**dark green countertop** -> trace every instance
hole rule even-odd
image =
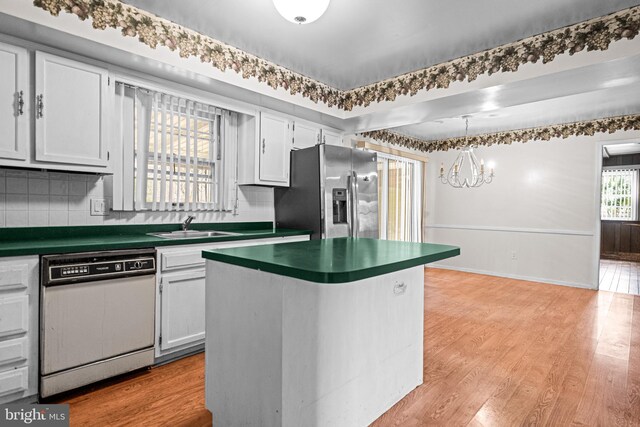
[[[207,259],[319,283],[338,283],[351,282],[437,261],[459,255],[460,249],[454,246],[424,243],[413,243],[384,240],[357,238],[336,238],[290,243],[203,251],[203,257]]]
[[[239,223],[192,223],[191,230],[209,230],[230,231],[239,234],[237,235],[202,238],[178,239],[167,239],[148,235],[146,233],[174,231],[180,229],[180,224],[159,224],[92,226],[0,228],[0,257],[65,253],[106,250],[142,248],[207,243],[303,235],[310,235],[311,231],[284,229],[273,230],[271,222],[263,222],[249,223],[237,222]]]

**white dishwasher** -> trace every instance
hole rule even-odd
[[[154,334],[156,249],[142,249],[43,256],[41,282],[41,335],[40,396],[46,397],[150,365],[154,363]]]

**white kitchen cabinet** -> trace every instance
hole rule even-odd
[[[292,125],[293,134],[292,141],[292,149],[301,149],[311,147],[320,143],[320,139],[321,131],[319,127],[304,122],[296,121]]]
[[[160,351],[165,351],[190,344],[203,342],[205,335],[205,311],[204,307],[205,287],[205,269],[164,275],[161,280],[160,286],[161,300],[161,324],[162,338],[159,343]]]
[[[289,186],[289,172],[291,144],[290,120],[280,116],[262,112],[255,115],[238,114],[239,169],[239,176],[238,181],[239,185]]]
[[[27,163],[28,159],[29,133],[29,102],[30,96],[28,54],[26,49],[6,44],[0,42],[0,94],[0,128],[2,132],[0,139],[0,165],[11,166],[20,166]]]
[[[289,154],[290,150],[289,129],[290,123],[288,119],[281,117],[261,112],[259,148],[259,182],[283,185],[288,185],[289,179],[289,164],[290,158]]]
[[[342,142],[342,135],[334,131],[323,129],[322,132],[322,143],[324,144],[331,145],[335,145],[339,146],[343,145]]]
[[[57,169],[104,173],[108,171],[108,152],[107,143],[108,73],[105,69],[38,51],[35,55],[35,104],[33,109],[35,113],[35,161],[60,165]]]
[[[39,296],[39,260],[37,256],[26,256],[4,258],[0,259],[0,404],[31,398],[35,400],[38,390],[38,345],[39,327],[38,318]]]
[[[157,361],[164,361],[196,350],[204,344],[205,334],[205,260],[201,255],[203,250],[282,243],[309,240],[309,235],[282,237],[178,246],[157,248],[157,255],[158,263],[156,305],[156,348],[155,353]]]

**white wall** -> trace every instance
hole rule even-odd
[[[112,212],[107,216],[91,216],[89,212],[91,198],[110,198],[111,194],[105,194],[103,177],[93,175],[0,169],[0,227],[85,225],[151,223],[179,223],[190,213],[186,212]],[[192,212],[196,217],[195,223],[201,222],[274,221],[273,189],[264,187],[240,187],[239,196],[239,215],[225,214],[209,212]]]
[[[572,137],[568,139],[477,148],[476,154],[488,164],[495,163],[496,175],[493,183],[475,189],[456,189],[439,182],[438,175],[441,161],[447,170],[460,151],[430,153],[428,167],[426,241],[461,246],[461,256],[438,263],[442,267],[545,282],[593,288],[597,285],[596,267],[599,244],[598,206],[599,200],[599,163],[600,141],[640,137],[639,132],[620,132],[613,135],[599,135],[591,137]]]

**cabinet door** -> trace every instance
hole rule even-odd
[[[320,143],[320,129],[303,123],[295,122],[293,125],[293,149],[301,149],[311,147],[315,145]]]
[[[0,43],[0,92],[0,128],[2,132],[0,139],[0,159],[27,160],[28,124],[27,103],[29,96],[28,78],[29,74],[28,65],[28,54],[26,50],[18,47]]]
[[[290,147],[288,143],[288,129],[289,123],[287,119],[269,114],[262,113],[261,116],[259,148],[259,177],[260,181],[286,183],[289,177],[289,157]]]
[[[188,272],[162,275],[161,284],[161,314],[160,334],[161,338],[160,349],[164,351],[169,349],[204,340],[205,334],[205,269]]]
[[[105,122],[107,115],[107,96],[108,76],[106,70],[82,63],[36,51],[36,79],[35,83],[36,93],[34,109],[36,118],[36,150],[35,157],[37,161],[94,167],[98,169],[107,167],[107,126]],[[75,169],[70,165],[69,170]]]
[[[338,133],[322,129],[322,143],[329,145],[333,145],[342,146],[342,136]]]

